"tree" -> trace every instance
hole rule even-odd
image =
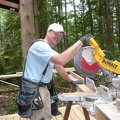
[[[111,13],[110,4],[110,0],[106,0],[104,6],[105,4],[105,14],[104,18],[105,16],[106,28],[106,32],[107,36],[106,41],[106,48],[109,50],[113,51],[114,48],[112,38],[113,38],[112,31],[111,17],[112,16]]]
[[[90,0],[87,0],[88,9],[90,10],[88,10],[89,14],[90,26],[91,30],[91,34],[95,35],[94,34],[93,21],[92,15],[93,16],[91,5],[92,7],[91,2]]]
[[[119,10],[120,6],[120,1],[118,0],[116,0],[116,23],[117,21],[116,27],[116,31],[118,38],[117,36],[118,42],[118,47],[120,51],[120,8]]]
[[[0,10],[0,46],[1,46],[0,51],[0,59],[1,61],[0,66],[1,74],[5,72],[11,71],[11,73],[15,71],[16,69],[20,71],[21,70],[21,66],[20,62],[21,60],[23,64],[24,63],[23,59],[25,59],[25,57],[28,47],[32,40],[40,38],[44,38],[46,33],[47,28],[50,24],[54,22],[58,22],[63,25],[64,29],[65,30],[67,34],[63,39],[60,44],[56,47],[55,48],[58,52],[62,52],[70,46],[81,37],[86,34],[90,33],[94,35],[96,40],[99,44],[102,49],[105,49],[109,51],[114,55],[116,59],[120,60],[119,53],[120,55],[120,11],[119,9],[120,5],[120,1],[118,0],[80,0],[80,2],[76,2],[75,0],[68,0],[70,1],[64,0],[20,0],[21,7],[20,10],[19,15],[18,13],[4,10]],[[21,52],[21,43],[23,48]],[[70,9],[68,9],[68,4],[70,7]],[[21,25],[21,30],[20,27],[20,23]],[[22,61],[21,58],[21,54],[22,56]],[[23,38],[22,40],[20,39]]]
[[[34,19],[33,8],[33,4],[32,0],[21,0],[20,3],[20,12],[21,28],[22,44],[22,63],[24,64],[26,54],[30,44],[35,38],[35,26]]]

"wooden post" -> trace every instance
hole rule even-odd
[[[19,9],[21,24],[21,29],[22,45],[22,64],[24,64],[26,54],[30,44],[35,38],[35,28],[34,21],[33,6],[33,0],[20,0],[20,11]]]
[[[85,109],[87,108],[82,107],[84,113],[85,119],[86,120],[90,120],[90,117],[87,110]]]

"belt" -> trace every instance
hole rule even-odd
[[[37,85],[40,87],[44,87],[48,85],[50,83],[45,83],[41,82],[37,83],[31,81],[23,78],[23,80],[25,80],[30,83]]]
[[[48,85],[48,83],[46,83],[40,82],[39,85],[39,87],[44,87]]]

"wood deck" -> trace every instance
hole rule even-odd
[[[83,115],[82,107],[78,105],[73,105],[70,112],[70,115],[68,120],[85,120],[84,113]],[[30,119],[22,118],[17,114],[13,114],[11,115],[0,116],[0,120],[28,120]],[[53,115],[52,120],[63,120],[63,118],[65,110],[66,107],[60,107],[59,110],[62,114],[60,115],[54,116]],[[90,120],[97,120],[92,116],[90,116]]]

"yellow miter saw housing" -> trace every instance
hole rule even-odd
[[[105,54],[104,53],[100,48],[96,42],[93,38],[90,38],[89,43],[92,47],[93,49],[92,56],[93,54],[94,59],[98,62],[100,66],[117,74],[120,74],[120,62],[119,62],[115,60],[113,61],[105,58]]]
[[[118,77],[118,76],[120,73],[120,62],[117,61],[112,59],[113,60],[110,60],[104,57],[106,57],[106,52],[99,47],[99,46],[93,38],[90,38],[88,41],[88,42],[91,46],[82,47],[76,55],[75,54],[74,61],[74,66],[78,74],[79,74],[85,77],[95,78],[96,75],[101,73],[101,71],[104,75],[104,76],[108,82],[112,83],[113,78],[117,78],[117,76],[119,80],[120,82],[120,77]]]

